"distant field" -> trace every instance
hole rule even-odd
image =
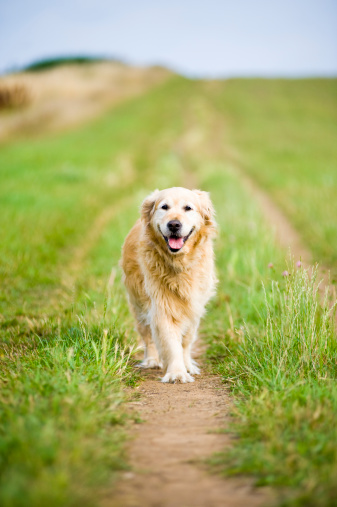
[[[213,95],[218,111],[225,116],[227,137],[232,147],[234,158],[261,186],[267,190],[276,202],[285,212],[313,253],[315,261],[327,264],[332,269],[333,279],[337,281],[337,90],[337,79],[283,80],[268,80],[246,79],[226,81]]]
[[[235,167],[239,163],[274,195],[298,228],[297,210],[301,208],[301,232],[317,257],[334,265],[334,257],[328,253],[327,229],[334,226],[335,200],[315,173],[324,158],[327,175],[334,181],[331,139],[332,120],[327,103],[331,104],[335,82],[288,82],[232,81],[221,83],[202,83],[175,77],[161,86],[106,113],[103,117],[75,131],[4,144],[0,153],[0,207],[2,235],[0,246],[2,292],[0,303],[1,362],[0,449],[0,504],[6,506],[32,506],[97,505],[103,494],[113,495],[113,480],[117,470],[127,466],[123,452],[123,438],[125,386],[140,382],[133,366],[135,337],[117,264],[123,239],[137,215],[140,202],[151,189],[176,185],[200,187],[212,193],[220,229],[216,247],[220,287],[202,327],[202,335],[209,347],[210,368],[220,374],[233,392],[234,407],[233,432],[241,438],[233,440],[233,451],[219,452],[212,462],[223,474],[252,474],[257,483],[280,487],[278,497],[282,505],[330,506],[335,498],[337,405],[335,331],[327,308],[322,308],[304,272],[286,264],[286,253],[276,245],[271,230],[254,199],[243,186]],[[311,220],[321,239],[315,247],[309,225]],[[276,191],[277,180],[284,184],[284,192]],[[286,268],[293,274],[289,279],[281,275]],[[325,97],[324,107],[318,102],[317,95]],[[280,153],[289,161],[282,164]]]
[[[60,60],[44,61],[30,69],[0,77],[0,143],[7,142],[13,139],[25,139],[80,126],[86,121],[92,120],[104,112],[109,108],[140,94],[165,81],[172,74],[168,70],[158,67],[143,68],[130,66],[114,61],[83,60]],[[17,98],[19,89],[21,93],[21,103]],[[8,95],[12,97],[12,101],[8,101]]]

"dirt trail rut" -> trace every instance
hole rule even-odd
[[[141,418],[143,422],[135,425],[132,431],[134,438],[129,442],[128,455],[131,471],[122,474],[117,483],[117,489],[112,498],[104,500],[103,507],[234,507],[259,506],[265,503],[267,493],[253,488],[252,482],[246,479],[226,479],[208,472],[205,460],[230,444],[230,437],[221,431],[227,425],[231,401],[220,379],[205,373],[196,377],[194,383],[186,384],[162,384],[159,380],[160,372],[145,372],[146,380],[139,386],[140,399],[131,403],[131,407]]]
[[[242,182],[251,194],[253,198],[257,201],[266,220],[275,234],[275,238],[279,246],[290,253],[295,262],[301,260],[303,268],[311,270],[313,267],[313,255],[303,242],[298,232],[288,220],[286,216],[280,208],[274,202],[265,191],[260,188],[254,181],[254,180],[244,173],[236,166],[236,171],[240,176]],[[329,268],[320,263],[318,266],[317,280],[320,282],[319,287],[319,291],[322,301],[324,301],[326,290],[329,290],[331,306],[336,298],[336,286],[330,282],[330,273]],[[337,311],[335,314],[335,320],[337,324]]]

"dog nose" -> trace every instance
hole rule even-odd
[[[175,233],[179,232],[182,226],[182,224],[177,220],[172,220],[168,222],[167,226],[169,230],[173,233]]]

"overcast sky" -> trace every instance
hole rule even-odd
[[[215,76],[248,75],[276,76],[337,75],[337,0],[123,0],[0,0],[0,71],[19,66],[47,57],[81,54],[114,56],[136,64],[164,64],[189,76]]]

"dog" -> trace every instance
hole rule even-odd
[[[194,382],[193,375],[201,373],[191,354],[192,345],[196,339],[200,320],[204,313],[206,304],[215,293],[216,281],[214,262],[213,241],[216,231],[215,212],[208,193],[204,191],[175,187],[160,191],[156,190],[143,201],[141,208],[141,216],[129,233],[122,248],[121,266],[123,271],[123,280],[127,290],[130,308],[135,318],[137,330],[144,341],[145,349],[144,359],[140,365],[144,368],[158,368],[162,366],[164,371],[162,382]]]

